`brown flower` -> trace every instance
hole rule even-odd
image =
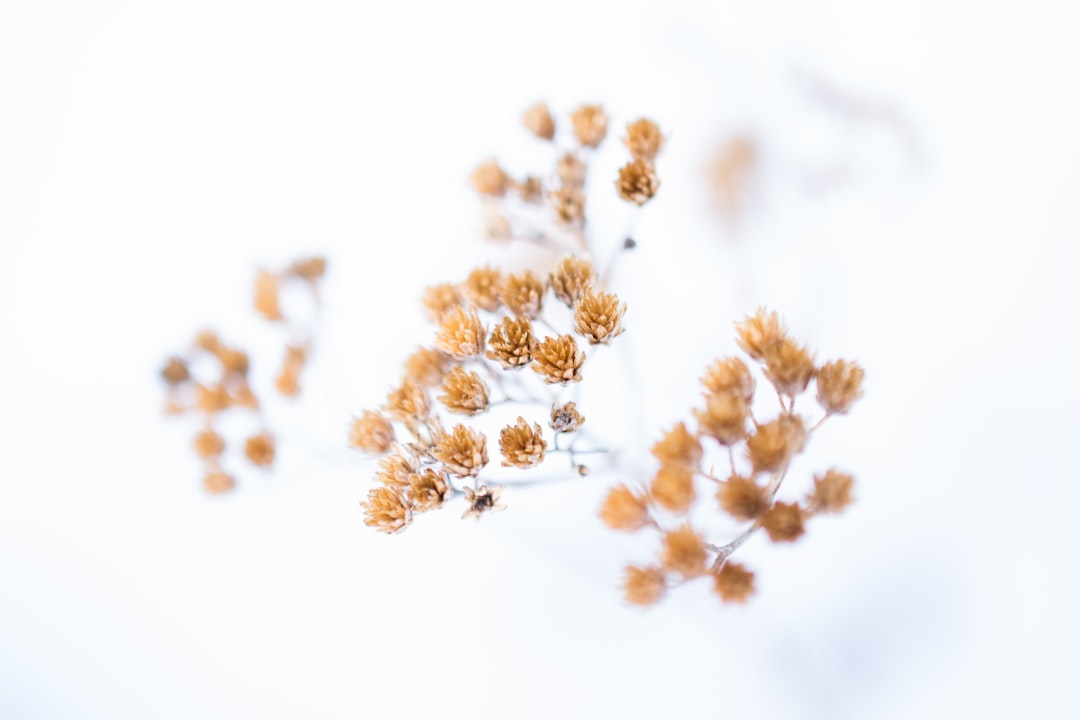
[[[265,432],[262,432],[247,439],[245,446],[245,454],[249,461],[258,467],[268,467],[272,465],[275,457],[275,442],[273,436]]]
[[[445,501],[450,490],[446,479],[443,474],[429,468],[422,472],[411,475],[407,491],[407,498],[416,512],[426,512],[441,506]]]
[[[384,409],[392,418],[408,423],[420,423],[427,419],[430,414],[430,403],[427,393],[424,388],[410,378],[404,378],[401,385],[388,394]]]
[[[230,397],[224,386],[220,384],[205,385],[199,384],[197,388],[196,406],[203,412],[211,414],[220,412],[228,408],[231,403]]]
[[[736,520],[743,521],[749,521],[754,520],[769,508],[771,499],[766,489],[758,485],[753,479],[734,474],[721,484],[717,493],[717,498],[722,509]]]
[[[220,456],[224,450],[225,446],[223,438],[212,429],[207,429],[196,435],[194,444],[196,452],[202,459],[207,459]]]
[[[741,359],[734,357],[717,359],[708,369],[701,381],[703,385],[709,393],[718,394],[729,393],[742,398],[749,404],[752,400],[756,384],[755,380],[748,366]]]
[[[435,349],[420,347],[406,358],[404,365],[405,369],[405,375],[417,383],[427,387],[434,387],[442,382],[447,363],[447,357]]]
[[[762,360],[765,349],[786,337],[786,329],[778,314],[774,311],[768,311],[763,307],[759,307],[753,316],[748,315],[743,321],[735,324],[738,346],[756,360]]]
[[[465,294],[471,302],[480,308],[492,313],[500,307],[500,290],[502,283],[502,274],[498,269],[490,266],[477,267],[470,272],[463,286]]]
[[[627,566],[624,584],[625,597],[628,602],[638,605],[649,605],[654,604],[662,598],[666,590],[665,576],[661,568]]]
[[[778,502],[761,516],[760,521],[772,541],[777,542],[793,542],[804,534],[803,512],[797,503],[788,503]]]
[[[687,511],[696,497],[693,479],[695,474],[690,467],[681,464],[662,465],[652,481],[651,493],[654,500],[669,510],[680,513]]]
[[[501,464],[505,467],[515,467],[526,469],[533,467],[543,462],[547,445],[543,437],[541,426],[535,423],[530,426],[524,418],[519,416],[515,424],[503,428],[500,434],[500,449],[505,459]]]
[[[495,196],[501,196],[505,194],[509,179],[496,160],[489,160],[476,167],[470,178],[475,190],[482,195]]]
[[[250,365],[249,356],[244,352],[237,350],[223,347],[218,351],[217,356],[222,366],[223,373],[234,378],[245,378],[248,373]]]
[[[621,323],[626,307],[615,294],[590,288],[578,302],[575,311],[575,330],[589,340],[590,344],[608,344],[615,337],[624,332]]]
[[[666,534],[663,539],[662,565],[664,569],[681,575],[685,578],[691,578],[696,577],[704,573],[707,554],[705,543],[701,536],[688,525],[684,525],[679,528]]]
[[[779,393],[793,398],[805,390],[815,371],[813,359],[805,347],[788,338],[783,338],[765,347],[763,353],[763,358],[766,366],[763,372]]]
[[[864,370],[855,363],[843,360],[839,360],[826,363],[817,370],[817,400],[826,411],[832,414],[843,414],[847,412],[855,401],[861,397],[862,393],[861,388],[864,376]]]
[[[327,265],[327,260],[323,257],[314,256],[316,257],[305,258],[294,261],[287,269],[286,273],[291,276],[302,279],[309,282],[314,282],[324,276]]]
[[[370,489],[367,501],[361,503],[365,513],[365,524],[387,534],[398,533],[412,522],[412,508],[399,492],[391,488],[383,486]]]
[[[545,338],[534,347],[532,369],[542,376],[545,382],[551,384],[557,383],[564,384],[581,380],[580,370],[585,360],[585,355],[571,335],[563,335],[553,338]]]
[[[529,176],[520,182],[513,182],[512,185],[524,202],[531,204],[537,205],[542,202],[544,195],[543,183],[539,177]]]
[[[718,393],[707,396],[705,411],[695,410],[695,414],[699,421],[702,432],[714,438],[723,445],[733,445],[746,437],[746,422],[749,412],[749,408],[745,400],[740,396],[729,393]]]
[[[721,569],[714,577],[714,589],[721,597],[724,602],[744,603],[754,592],[754,573],[741,565],[730,561],[725,563]]]
[[[498,361],[503,369],[520,369],[531,362],[533,350],[537,342],[532,332],[531,321],[526,317],[518,317],[506,316],[492,331],[489,343],[488,358]]]
[[[564,404],[552,406],[551,412],[550,427],[557,433],[570,433],[575,432],[580,425],[584,424],[585,418],[576,408],[576,403],[571,401]]]
[[[681,422],[677,424],[652,446],[651,453],[664,465],[675,465],[680,464],[692,468],[697,468],[702,457],[702,448],[698,437],[688,431],[685,423]]]
[[[537,274],[530,270],[526,270],[522,273],[509,275],[505,278],[500,293],[503,304],[515,315],[535,318],[539,316],[542,308],[545,291],[545,285],[543,281]]]
[[[528,130],[538,137],[545,140],[552,140],[555,132],[555,124],[549,109],[546,103],[540,101],[527,108],[523,116],[523,123]]]
[[[436,334],[435,347],[446,354],[459,359],[466,359],[483,355],[486,332],[475,308],[464,309],[456,306],[445,315]]]
[[[279,303],[278,279],[275,275],[265,270],[259,270],[256,276],[254,295],[254,306],[256,311],[270,321],[278,321],[283,319]]]
[[[382,484],[390,487],[405,488],[410,485],[412,476],[420,472],[420,464],[419,459],[415,453],[403,445],[394,445],[394,452],[379,459],[378,466],[374,479]]]
[[[620,484],[610,489],[601,507],[599,515],[602,521],[609,527],[616,530],[635,531],[647,525],[649,521],[649,514],[645,498],[635,493],[624,484]]]
[[[549,282],[556,297],[572,309],[585,295],[591,288],[596,279],[596,274],[592,264],[588,258],[577,256],[568,256],[561,259],[549,276]]]
[[[571,114],[571,120],[576,138],[582,145],[595,148],[604,140],[607,132],[608,119],[601,105],[583,105]]]
[[[465,499],[469,506],[463,514],[462,519],[469,517],[475,517],[478,521],[483,513],[503,510],[506,506],[498,502],[502,491],[502,487],[495,487],[490,489],[483,485],[474,491],[468,487],[464,489]]]
[[[487,463],[488,459],[485,434],[458,423],[450,432],[441,432],[436,439],[433,454],[445,467],[446,471],[459,477],[476,476]]]
[[[170,386],[176,386],[182,384],[190,379],[190,372],[186,363],[182,358],[174,356],[169,358],[166,363],[161,372],[162,379]]]
[[[574,186],[564,186],[549,193],[549,201],[553,210],[561,221],[567,224],[576,224],[583,221],[586,198],[582,188]]]
[[[464,301],[464,297],[459,287],[450,283],[442,283],[430,286],[424,292],[422,303],[426,309],[429,319],[435,322],[439,322],[451,310],[460,306]]]
[[[366,453],[377,454],[385,453],[391,446],[394,440],[394,431],[390,422],[381,414],[373,410],[365,410],[361,416],[354,419],[350,430],[349,445]]]
[[[442,385],[443,394],[439,396],[439,400],[453,413],[468,415],[475,415],[486,410],[488,406],[488,387],[476,372],[466,370],[460,367],[453,367],[446,376]]]
[[[640,159],[634,159],[620,169],[615,185],[620,198],[628,202],[632,202],[639,206],[643,205],[654,196],[658,190],[660,182],[651,163]]]
[[[805,445],[807,434],[802,418],[796,415],[783,414],[774,421],[760,425],[747,441],[747,455],[755,472],[775,472],[781,470],[795,454],[801,452]]]
[[[627,134],[623,141],[633,157],[651,163],[655,158],[662,146],[664,138],[658,126],[652,121],[645,118],[641,118],[627,125]]]
[[[215,494],[221,494],[233,490],[236,484],[233,477],[224,472],[215,470],[207,473],[203,479],[203,486],[206,491]]]
[[[217,353],[222,344],[217,334],[210,330],[204,330],[197,333],[195,340],[195,346],[210,353]]]
[[[556,173],[562,186],[571,187],[583,187],[585,182],[586,172],[586,167],[583,161],[573,152],[566,152],[557,160]]]
[[[833,468],[822,475],[815,475],[813,492],[807,498],[809,508],[812,512],[831,513],[839,513],[854,501],[852,491],[854,479],[851,475],[840,472]]]

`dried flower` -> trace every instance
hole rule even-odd
[[[679,528],[666,534],[663,539],[662,565],[664,569],[681,575],[687,579],[699,576],[704,573],[707,554],[705,543],[701,536],[688,525],[684,525]]]
[[[847,412],[855,401],[859,399],[862,394],[861,387],[864,376],[864,370],[855,363],[843,360],[838,360],[826,363],[817,370],[817,400],[826,411],[832,414],[843,414]]]
[[[621,168],[615,184],[619,197],[628,202],[632,202],[640,206],[655,196],[660,184],[653,166],[650,162],[639,159],[634,159]]]
[[[812,512],[831,513],[839,513],[854,501],[852,491],[854,479],[851,475],[842,473],[831,467],[824,475],[815,475],[813,490],[807,499],[809,508]]]
[[[729,561],[725,563],[718,573],[714,577],[714,589],[721,597],[724,602],[744,603],[754,592],[754,573],[740,564]]]
[[[365,513],[365,524],[387,534],[398,533],[412,522],[412,508],[399,492],[391,488],[383,486],[370,489],[367,501],[361,503]]]
[[[446,369],[447,357],[433,348],[420,347],[406,358],[404,365],[406,376],[422,386],[433,387],[441,383]]]
[[[581,187],[571,186],[565,186],[552,191],[549,195],[549,200],[552,208],[561,221],[567,224],[577,224],[583,222],[585,207],[585,195]]]
[[[470,178],[475,190],[482,195],[495,196],[501,196],[505,194],[509,179],[496,160],[489,160],[476,167]]]
[[[505,278],[501,291],[501,298],[504,305],[515,315],[535,318],[539,316],[542,308],[545,289],[544,281],[537,274],[530,270],[526,270],[522,273],[509,275]]]
[[[273,437],[269,433],[263,432],[246,439],[245,448],[245,454],[249,461],[258,467],[268,467],[272,465],[275,457],[275,442]]]
[[[422,472],[411,475],[407,492],[407,498],[416,512],[426,512],[439,507],[444,503],[449,493],[449,486],[444,475],[428,467]]]
[[[424,388],[410,378],[404,378],[401,385],[388,394],[384,409],[392,418],[408,423],[420,423],[427,419],[430,414],[430,403],[427,393]]]
[[[553,338],[545,338],[534,347],[532,369],[541,375],[545,382],[551,384],[557,383],[564,384],[581,381],[580,370],[585,360],[585,355],[571,335],[563,335]]]
[[[447,472],[460,477],[476,476],[488,461],[486,438],[482,433],[458,423],[450,432],[442,432],[437,436],[433,452],[435,458],[443,464]]]
[[[572,309],[585,295],[592,286],[596,279],[596,274],[592,264],[588,258],[577,256],[568,256],[561,259],[549,276],[549,282],[556,297]]]
[[[449,356],[460,359],[466,359],[483,355],[486,332],[475,308],[454,307],[444,316],[435,338],[435,347]]]
[[[375,479],[386,486],[400,488],[404,488],[410,485],[412,476],[420,471],[419,459],[415,453],[403,445],[394,445],[394,452],[379,459],[378,468],[375,474]]]
[[[517,467],[523,469],[531,468],[543,462],[547,445],[544,439],[540,425],[535,423],[530,426],[524,418],[519,416],[515,424],[504,428],[500,433],[500,450],[505,458],[501,464],[505,467]]]
[[[460,367],[453,367],[446,376],[442,385],[443,394],[439,396],[439,400],[452,412],[467,415],[474,415],[482,412],[487,409],[489,400],[487,386],[476,372],[466,370]]]
[[[265,270],[259,270],[256,276],[254,298],[254,306],[256,311],[270,321],[279,321],[283,319],[279,303],[278,279],[275,275]]]
[[[695,410],[702,432],[714,438],[723,445],[733,445],[746,437],[746,422],[749,412],[749,408],[746,402],[741,396],[728,393],[716,393],[706,397],[706,407],[704,411]]]
[[[489,312],[494,312],[501,306],[500,291],[502,283],[502,275],[498,269],[490,266],[482,266],[471,271],[464,284],[464,291],[469,300],[478,307]]]
[[[649,521],[648,509],[645,498],[636,494],[624,484],[620,484],[610,489],[601,507],[599,515],[602,521],[609,527],[616,530],[635,531],[647,525]]]
[[[276,387],[283,396],[294,396],[299,393],[299,376],[306,363],[308,348],[304,345],[288,345],[285,349],[285,355],[282,368],[276,380]]]
[[[169,358],[166,363],[161,372],[162,379],[170,386],[176,386],[182,384],[190,379],[191,375],[186,362],[181,358],[173,356]]]
[[[765,349],[786,337],[786,329],[778,314],[774,311],[768,311],[763,307],[759,307],[753,316],[748,315],[743,321],[735,324],[737,336],[737,345],[756,360],[762,360]]]
[[[717,359],[709,368],[701,381],[703,385],[709,393],[718,394],[732,394],[742,398],[749,404],[752,400],[756,384],[755,380],[748,366],[741,359],[733,357]]]
[[[761,524],[768,534],[771,540],[775,542],[793,542],[804,534],[803,512],[797,503],[789,503],[777,502],[760,517]]]
[[[327,263],[326,258],[318,256],[296,260],[286,270],[287,274],[310,282],[314,282],[319,279],[325,274]]]
[[[521,368],[530,363],[532,358],[532,353],[537,341],[532,332],[531,321],[526,317],[515,317],[507,316],[493,329],[489,343],[488,358],[498,361],[505,370]]]
[[[250,365],[249,356],[245,353],[241,351],[222,347],[217,354],[217,356],[222,365],[223,373],[238,378],[245,378],[248,373]]]
[[[680,513],[686,512],[694,501],[696,497],[693,479],[695,474],[691,468],[683,464],[662,465],[652,481],[651,493],[654,500],[669,510]]]
[[[624,332],[621,323],[626,307],[615,294],[590,288],[579,301],[575,310],[575,330],[593,344],[608,344],[615,337]]]
[[[196,347],[212,354],[216,354],[223,345],[215,332],[208,330],[203,330],[198,333],[195,338],[195,345]]]
[[[721,508],[735,519],[741,521],[748,521],[755,520],[770,507],[771,499],[766,488],[759,486],[753,479],[734,474],[721,484],[717,493],[717,498]]]
[[[495,487],[490,489],[483,485],[475,490],[471,488],[464,488],[465,499],[469,506],[461,518],[474,517],[479,521],[482,514],[491,511],[497,511],[505,509],[505,505],[498,502],[502,491],[502,487]]]
[[[627,125],[627,136],[622,140],[633,157],[648,162],[652,162],[661,148],[664,138],[658,126],[652,121],[645,118],[641,118]]]
[[[747,455],[755,472],[775,472],[782,469],[794,455],[803,450],[807,436],[806,428],[800,416],[788,414],[783,414],[775,420],[758,426],[755,433],[747,439]]]
[[[552,406],[551,412],[550,427],[557,433],[571,433],[576,431],[580,425],[584,424],[585,418],[576,408],[576,403],[571,401],[564,404],[557,404]]]
[[[583,161],[573,152],[566,152],[558,159],[556,167],[556,173],[559,180],[562,185],[568,187],[575,187],[579,188],[584,186],[586,175],[586,167]]]
[[[202,385],[201,383],[197,388],[196,406],[203,412],[211,414],[223,411],[229,407],[231,403],[230,397],[224,386],[220,384]]]
[[[394,441],[394,430],[389,420],[379,413],[373,410],[365,410],[361,416],[354,419],[350,430],[349,443],[352,447],[371,454],[381,454],[386,452],[391,446]]]
[[[528,130],[538,137],[545,140],[552,140],[555,132],[555,126],[554,121],[546,103],[540,101],[527,108],[523,116],[523,123]]]
[[[214,470],[207,473],[203,479],[203,486],[206,491],[215,494],[221,494],[233,490],[236,484],[234,478],[226,473],[221,471]]]
[[[688,467],[697,468],[701,460],[703,451],[698,437],[690,433],[684,422],[679,422],[658,441],[652,446],[651,453],[664,465],[674,465],[681,464]]]
[[[223,438],[212,429],[207,429],[196,435],[194,444],[196,452],[201,458],[206,459],[216,457],[221,455],[225,448],[225,444]]]
[[[624,584],[625,597],[628,602],[638,605],[649,605],[654,604],[662,598],[666,590],[665,577],[663,572],[660,568],[627,566]]]
[[[813,359],[805,347],[788,338],[783,338],[763,348],[763,359],[766,365],[764,373],[779,393],[793,398],[805,390],[815,371]]]
[[[525,178],[522,182],[514,182],[513,186],[523,201],[532,204],[538,204],[542,201],[544,194],[541,178],[530,176]]]
[[[451,310],[463,304],[465,298],[458,286],[450,283],[441,283],[427,287],[422,298],[422,303],[426,309],[430,320],[438,322]]]
[[[581,145],[596,148],[604,139],[607,132],[608,119],[601,105],[583,105],[571,114],[571,120],[575,136]]]

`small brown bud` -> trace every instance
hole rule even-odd
[[[417,383],[409,378],[404,378],[401,385],[388,394],[384,409],[391,417],[406,423],[420,423],[426,420],[430,414],[430,402],[426,390]]]
[[[505,194],[509,179],[496,160],[489,160],[476,168],[470,177],[471,182],[478,193],[482,195],[493,196],[501,196]]]
[[[763,307],[759,307],[753,316],[748,315],[743,321],[735,324],[737,336],[737,344],[749,355],[756,360],[763,360],[765,349],[786,337],[786,329],[778,314],[774,311],[768,311]]]
[[[724,602],[743,603],[754,594],[754,573],[738,563],[727,561],[714,578],[714,589],[721,597]]]
[[[465,294],[470,301],[481,309],[491,312],[497,311],[501,304],[500,293],[502,282],[502,274],[498,269],[490,266],[482,266],[471,271],[463,286]]]
[[[221,471],[211,471],[206,474],[203,479],[203,486],[206,491],[213,494],[222,494],[230,491],[234,489],[236,485],[234,478],[226,473]]]
[[[608,120],[601,105],[583,105],[571,114],[571,120],[575,136],[581,145],[595,148],[606,138]]]
[[[196,452],[202,459],[209,459],[221,455],[225,448],[225,444],[223,438],[212,429],[207,429],[196,435],[194,444]]]
[[[519,369],[529,364],[532,358],[532,353],[537,341],[532,332],[532,326],[529,318],[506,316],[492,331],[489,343],[488,358],[498,361],[504,370]]]
[[[507,506],[498,502],[502,491],[502,487],[495,487],[490,489],[484,484],[474,491],[472,488],[464,488],[465,499],[469,506],[461,518],[475,517],[478,522],[483,513],[503,510]]]
[[[776,472],[786,466],[793,456],[803,450],[807,436],[806,428],[801,418],[796,415],[784,414],[771,422],[760,425],[747,441],[747,455],[756,473],[763,472]]]
[[[562,222],[570,225],[579,224],[584,221],[586,196],[581,188],[572,186],[565,186],[552,191],[548,196],[551,207]]]
[[[361,416],[354,419],[350,431],[349,442],[350,446],[367,453],[374,454],[381,454],[389,450],[394,440],[394,432],[392,424],[381,414],[372,410],[365,410]]]
[[[508,275],[503,282],[500,294],[503,304],[515,315],[535,318],[539,316],[542,309],[544,296],[546,288],[544,282],[537,274],[530,270],[526,270],[522,273]]]
[[[729,393],[717,393],[707,396],[705,411],[695,410],[695,414],[699,421],[702,433],[712,437],[723,445],[733,445],[747,436],[746,423],[749,412],[748,405],[742,397]]]
[[[429,287],[425,290],[422,301],[429,319],[435,322],[440,322],[449,311],[462,305],[464,301],[464,296],[458,286],[450,283],[441,283]]]
[[[256,311],[269,321],[279,321],[283,319],[279,303],[279,295],[278,280],[275,275],[265,270],[259,270],[256,276],[254,296],[254,306]]]
[[[422,472],[411,475],[406,497],[416,512],[426,512],[439,507],[444,503],[449,492],[449,486],[443,474],[429,468]]]
[[[407,358],[404,365],[405,369],[405,375],[417,383],[426,387],[433,387],[441,383],[448,363],[447,357],[435,349],[420,347]]]
[[[557,433],[570,433],[575,432],[585,421],[585,417],[576,409],[576,403],[571,401],[564,404],[552,406],[550,424],[551,428]]]
[[[641,118],[628,124],[626,129],[627,134],[623,141],[633,157],[648,162],[652,162],[662,147],[664,137],[656,123],[645,118]]]
[[[586,167],[583,161],[574,152],[567,152],[562,155],[557,162],[556,173],[562,186],[579,188],[584,186],[586,175]]]
[[[437,331],[434,343],[437,349],[455,358],[466,359],[482,355],[485,347],[486,333],[475,308],[465,309],[461,307],[455,307],[444,316],[441,324]]]
[[[771,499],[766,489],[758,485],[753,479],[733,474],[725,482],[721,483],[717,494],[717,498],[722,509],[736,520],[743,521],[755,520],[770,507]]]
[[[231,405],[231,400],[229,395],[224,386],[220,384],[204,385],[199,384],[197,387],[196,407],[203,412],[211,414],[223,411]]]
[[[805,347],[788,338],[783,338],[763,349],[763,358],[766,366],[764,372],[767,378],[780,394],[793,398],[805,390],[813,376],[815,371],[813,359]]]
[[[312,283],[323,277],[326,271],[327,262],[324,257],[315,256],[294,261],[285,272],[289,275]]]
[[[365,513],[365,525],[373,527],[382,532],[389,534],[400,532],[412,522],[412,508],[399,492],[391,488],[383,486],[371,489],[366,502],[360,503]]]
[[[535,423],[531,425],[522,417],[518,417],[517,422],[513,425],[503,428],[500,434],[500,449],[504,458],[501,466],[525,469],[531,468],[543,462],[547,445],[542,432],[540,425]]]
[[[634,159],[620,169],[618,178],[614,184],[621,199],[641,206],[654,197],[659,187],[660,182],[651,163],[640,159]]]
[[[843,360],[839,360],[826,363],[817,370],[817,400],[826,411],[833,414],[845,414],[862,394],[861,388],[864,376],[864,370],[855,363]]]
[[[542,376],[545,382],[551,384],[566,384],[570,382],[577,382],[581,380],[580,370],[585,360],[585,355],[571,335],[562,335],[554,338],[546,338],[535,346],[533,353],[532,369]]]
[[[680,464],[695,469],[699,466],[703,452],[699,439],[689,431],[684,422],[679,422],[657,442],[652,446],[651,453],[664,465]]]
[[[627,531],[635,531],[645,526],[649,521],[649,514],[645,499],[632,491],[623,483],[610,489],[601,507],[599,515],[602,521],[609,527],[613,529]]]
[[[169,358],[166,363],[161,372],[162,379],[170,386],[176,386],[182,384],[190,379],[190,372],[186,363],[182,358],[174,356]]]
[[[628,602],[638,605],[653,605],[665,595],[666,588],[664,572],[660,568],[652,567],[643,567],[628,566],[626,570],[624,585],[625,598]]]
[[[729,393],[740,397],[749,404],[752,400],[756,384],[755,380],[748,366],[741,359],[734,357],[717,359],[710,367],[701,381],[708,393],[717,394]]]
[[[665,535],[663,541],[662,564],[664,569],[679,574],[688,579],[699,576],[705,572],[707,553],[704,541],[699,534],[688,525],[683,526]]]
[[[394,452],[379,459],[378,466],[374,479],[384,485],[397,488],[405,488],[409,486],[412,476],[420,471],[419,459],[416,454],[406,447],[401,445],[394,445]]]
[[[839,513],[854,501],[852,491],[854,479],[851,475],[842,473],[831,467],[824,475],[815,475],[813,490],[807,499],[809,508],[812,512],[829,513]]]
[[[687,511],[696,498],[693,470],[684,464],[662,465],[654,478],[651,487],[651,495],[656,502],[673,512],[682,513]]]
[[[760,521],[772,541],[777,542],[793,542],[803,535],[805,531],[803,523],[803,512],[797,503],[788,503],[778,502],[761,516]]]
[[[623,332],[622,318],[626,308],[625,304],[620,302],[617,295],[590,288],[578,302],[575,311],[575,330],[592,344],[609,344],[612,339]]]
[[[273,436],[265,432],[262,432],[247,439],[245,446],[245,454],[249,461],[258,467],[266,468],[272,465],[275,457],[275,442]]]
[[[466,370],[460,367],[453,367],[446,376],[442,385],[443,394],[439,396],[439,400],[445,405],[450,412],[467,415],[475,415],[486,410],[489,402],[489,394],[487,386],[476,372]]]
[[[540,101],[527,108],[523,116],[523,123],[528,130],[538,137],[545,140],[552,140],[555,133],[555,124],[549,109],[546,103]]]
[[[476,476],[488,462],[486,438],[482,433],[459,423],[449,432],[442,432],[437,436],[433,452],[435,458],[443,464],[447,472],[460,477]]]
[[[572,309],[585,295],[592,286],[596,279],[596,273],[590,260],[586,258],[577,256],[568,256],[561,259],[549,276],[549,282],[556,297]]]

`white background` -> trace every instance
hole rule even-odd
[[[0,713],[5,718],[471,717],[747,717],[764,718],[1075,717],[1076,579],[1078,296],[1077,5],[1073,2],[762,2],[369,4],[350,2],[2,2],[0,12]],[[642,391],[635,398],[613,381],[592,392],[596,423],[633,403],[646,439],[688,414],[706,361],[733,350],[731,323],[761,302],[777,308],[822,357],[851,356],[867,367],[867,396],[850,417],[829,422],[800,464],[802,476],[835,463],[857,475],[859,501],[844,518],[816,520],[803,543],[779,548],[757,538],[739,552],[758,573],[758,595],[747,607],[724,607],[703,587],[684,588],[648,612],[623,605],[617,586],[624,564],[647,561],[652,546],[601,529],[594,511],[613,475],[507,493],[508,511],[462,524],[453,510],[423,517],[402,536],[382,537],[361,524],[371,465],[343,448],[348,415],[380,402],[406,353],[429,336],[415,300],[426,283],[459,279],[477,261],[515,257],[481,242],[480,206],[464,181],[474,164],[494,153],[517,172],[545,169],[550,157],[518,127],[520,111],[538,97],[562,112],[598,100],[621,122],[645,113],[670,132],[659,195],[640,217],[637,249],[614,279],[629,305],[624,349],[635,357]],[[325,319],[309,392],[298,406],[275,405],[284,446],[272,476],[245,474],[231,498],[205,497],[186,424],[162,419],[161,360],[206,324],[254,349],[274,346],[248,309],[252,268],[308,252],[329,255]],[[712,145],[733,131],[751,132],[764,152],[754,205],[737,237],[707,213],[702,168]],[[629,216],[608,190],[623,149],[610,141],[592,174],[597,243],[616,242]],[[828,110],[804,92],[809,77],[904,118],[904,133]],[[823,189],[823,169],[842,181]]]

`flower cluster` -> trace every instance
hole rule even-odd
[[[257,468],[272,468],[276,451],[275,437],[267,430],[260,400],[249,382],[250,360],[248,354],[225,343],[212,330],[198,333],[188,351],[168,358],[160,373],[166,388],[166,412],[171,415],[194,414],[201,418],[201,428],[194,437],[194,448],[204,467],[203,488],[215,495],[232,490],[236,485],[235,477],[223,468],[223,459],[227,445],[215,422],[220,415],[233,410],[245,410],[254,416],[257,430],[244,439],[242,447],[245,458]],[[291,337],[307,337],[302,343],[285,344],[284,362],[275,382],[277,390],[286,397],[299,394],[299,379],[310,348],[310,332],[300,323],[290,323],[283,312],[279,295],[283,284],[294,284],[308,288],[313,297],[318,298],[318,283],[325,272],[326,262],[323,258],[315,257],[296,261],[277,273],[259,270],[254,285],[254,308],[258,314],[275,324],[288,325]],[[199,377],[194,368],[210,368]]]
[[[661,548],[657,565],[627,567],[624,588],[627,601],[645,605],[657,602],[669,588],[697,578],[709,578],[723,602],[743,602],[754,593],[754,573],[728,558],[751,536],[762,529],[773,542],[794,542],[804,535],[806,522],[813,516],[843,511],[852,501],[853,477],[833,467],[814,476],[812,489],[803,499],[784,502],[777,497],[792,463],[827,417],[846,413],[862,393],[863,369],[852,361],[840,360],[817,364],[808,349],[791,338],[777,313],[761,309],[736,325],[737,344],[759,368],[779,400],[779,413],[770,420],[756,418],[753,407],[757,382],[749,364],[737,356],[717,359],[701,378],[704,395],[702,406],[694,410],[695,424],[678,423],[655,443],[651,452],[660,465],[647,487],[634,488],[622,483],[610,489],[600,509],[600,518],[611,529],[634,532],[648,527],[660,534]],[[704,505],[749,526],[726,545],[711,544],[690,522],[690,514]],[[813,421],[796,411],[796,399],[806,392],[814,381],[820,417]],[[727,476],[714,475],[710,455],[726,455]],[[711,492],[701,493],[705,483],[711,484]]]

